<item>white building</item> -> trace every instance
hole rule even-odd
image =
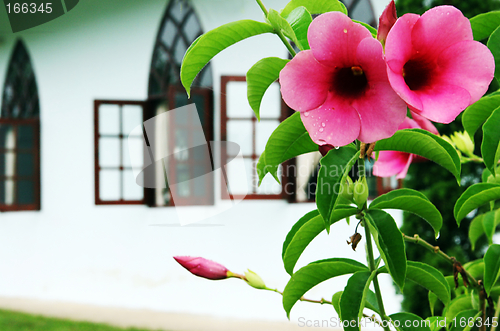
[[[279,294],[255,290],[238,280],[211,282],[191,275],[171,258],[175,255],[203,256],[221,263],[233,271],[241,273],[249,268],[260,274],[268,286],[283,289],[289,277],[284,270],[281,259],[281,245],[289,229],[303,214],[316,208],[313,203],[297,202],[306,198],[306,194],[297,190],[285,196],[280,186],[267,177],[267,189],[255,189],[244,201],[216,216],[188,226],[180,226],[176,208],[171,205],[168,189],[144,190],[134,182],[125,138],[135,126],[163,111],[185,105],[185,92],[177,85],[179,64],[187,47],[201,33],[238,19],[264,20],[259,8],[252,0],[170,0],[83,0],[65,15],[40,26],[13,34],[4,11],[0,11],[0,87],[3,92],[0,125],[0,209],[6,212],[0,213],[0,295],[4,303],[18,298],[43,300],[47,306],[56,301],[111,307],[154,310],[164,312],[249,320],[287,321]],[[247,165],[258,159],[266,139],[288,110],[281,104],[278,87],[274,85],[266,96],[262,113],[268,117],[257,124],[246,101],[244,75],[260,58],[272,56],[287,58],[287,51],[275,35],[261,35],[241,42],[217,55],[200,78],[193,98],[197,100],[207,139],[235,141],[241,145]],[[299,261],[298,267],[322,258],[341,256],[364,261],[363,246],[355,253],[345,243],[355,226],[340,222],[328,237],[325,232],[313,241]],[[219,176],[213,182],[182,188],[183,203],[193,215],[202,216],[221,211],[231,202],[222,195]],[[291,320],[295,325],[300,317],[310,320],[336,317],[333,307],[299,303],[292,309]],[[374,23],[387,1],[373,2],[374,15],[370,2],[353,0],[351,11],[358,19]],[[327,298],[345,287],[346,277],[323,283],[306,294],[312,298]],[[389,278],[383,279],[389,314],[400,308]],[[176,162],[178,178],[195,166],[190,160]],[[266,0],[266,7],[278,9],[285,7],[286,0]],[[190,133],[176,127],[179,142]]]

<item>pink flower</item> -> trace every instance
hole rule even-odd
[[[494,58],[486,46],[473,40],[472,32],[469,20],[457,9],[451,6],[438,6],[428,11],[421,16],[413,14],[407,14],[399,18],[388,34],[385,46],[385,54],[388,67],[388,74],[391,85],[401,98],[407,103],[411,110],[433,121],[441,123],[451,123],[461,111],[479,99],[486,91],[494,76]]]
[[[380,177],[389,177],[395,175],[399,179],[405,177],[411,163],[426,160],[426,159],[416,155],[397,151],[381,151],[378,158],[373,167],[373,175]],[[434,134],[439,135],[438,131],[430,121],[412,112],[413,120],[407,117],[397,130],[418,128],[426,130]]]
[[[366,28],[356,23],[340,12],[330,12],[318,16],[309,26],[308,39],[311,49],[298,53],[285,67],[280,74],[281,91],[284,101],[293,109],[300,111],[302,120],[313,141],[319,145],[329,144],[335,146],[346,145],[357,139],[367,144],[393,135],[406,116],[406,105],[397,95],[390,86],[384,61],[382,45],[374,39]]]
[[[379,19],[379,24],[377,34],[377,39],[385,46],[385,41],[390,30],[397,20],[397,15],[396,8],[394,0],[392,0],[383,12]]]
[[[228,270],[222,265],[212,261],[206,259],[201,257],[177,256],[173,258],[185,268],[193,274],[201,277],[209,279],[214,280],[224,279],[228,277]]]

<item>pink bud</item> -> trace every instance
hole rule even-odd
[[[379,19],[379,25],[378,29],[377,38],[383,45],[385,45],[385,41],[390,30],[395,23],[397,19],[397,15],[396,8],[394,0],[391,1],[383,12]]]
[[[206,259],[201,257],[177,256],[173,258],[185,268],[193,274],[201,277],[209,279],[214,280],[224,279],[228,277],[228,269],[221,265],[217,263]]]

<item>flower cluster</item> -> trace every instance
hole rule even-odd
[[[459,10],[451,6],[441,6],[433,8],[422,15],[407,14],[397,19],[394,2],[391,2],[381,17],[377,39],[373,38],[368,29],[339,12],[324,13],[313,20],[307,33],[310,49],[298,53],[279,74],[283,99],[293,109],[300,112],[302,121],[314,142],[320,145],[344,146],[357,139],[367,144],[392,136],[398,129],[414,127],[426,128],[417,124],[415,118],[423,117],[439,123],[448,123],[454,120],[465,108],[479,99],[486,91],[494,76],[494,58],[486,46],[473,40],[470,22]],[[413,120],[406,118],[407,106],[416,115]],[[431,124],[425,123],[429,131]],[[401,156],[398,165],[403,163]]]

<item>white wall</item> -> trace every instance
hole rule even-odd
[[[4,40],[0,45],[0,81],[4,77],[15,39],[19,36],[23,38],[33,61],[41,102],[41,138],[42,210],[34,212],[13,212],[0,214],[0,296],[24,297],[124,307],[157,309],[172,312],[186,312],[228,317],[279,320],[286,320],[279,294],[255,290],[237,280],[212,282],[192,276],[171,258],[175,255],[203,256],[224,264],[235,273],[249,268],[260,274],[269,286],[283,289],[288,279],[281,262],[281,246],[288,230],[305,213],[315,208],[313,204],[289,204],[283,201],[246,201],[219,216],[196,225],[179,227],[174,208],[150,208],[143,206],[94,206],[93,121],[93,99],[120,99],[143,100],[147,98],[148,75],[154,42],[167,2],[163,0],[89,0],[81,2],[69,13],[47,24],[13,35],[6,23],[5,13],[0,10],[0,19]],[[268,56],[286,56],[286,51],[276,36],[269,35],[251,38],[221,53],[213,60],[214,94],[219,96],[220,75],[242,75],[260,58]],[[193,0],[205,31],[227,22],[245,18],[263,20],[258,7],[252,0]],[[313,260],[335,256],[343,256],[363,261],[365,256],[362,244],[355,253],[344,241],[353,233],[355,224],[340,222],[329,235],[321,234],[306,251],[297,264],[301,266]],[[311,319],[335,316],[333,307],[299,303],[292,312],[292,321],[302,316]],[[330,299],[332,294],[344,288],[346,277],[325,283],[308,293],[308,297]],[[397,311],[399,304],[389,280],[384,279],[384,291],[389,313]],[[267,0],[266,5],[279,9],[285,5],[284,0]],[[215,97],[215,109],[220,109],[220,99]],[[202,207],[198,212],[203,213],[214,207]]]

